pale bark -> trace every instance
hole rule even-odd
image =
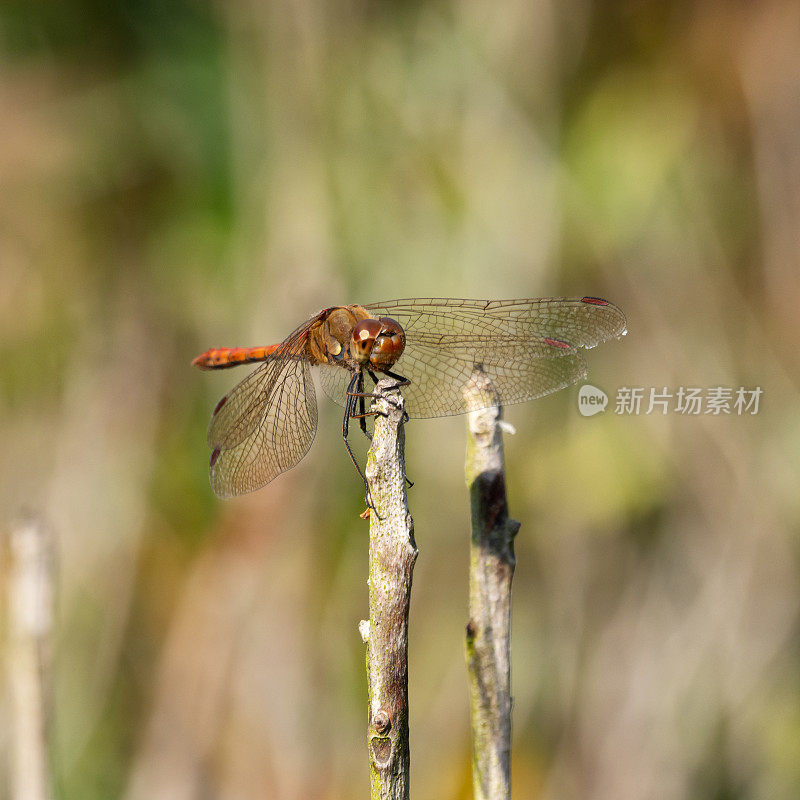
[[[409,797],[409,783],[408,634],[408,619],[413,569],[417,554],[413,531],[413,522],[407,506],[404,456],[403,405],[402,397],[394,380],[383,379],[376,387],[377,398],[373,407],[378,413],[365,471],[373,506],[369,519],[369,621],[362,621],[359,628],[367,647],[367,661],[369,709],[367,735],[370,762],[371,796],[373,800],[401,800]]]
[[[52,796],[49,763],[48,734],[48,703],[50,672],[50,641],[53,619],[53,568],[51,544],[47,529],[35,519],[17,524],[11,531],[10,542],[11,566],[8,585],[9,631],[9,679],[12,699],[13,785],[11,797],[15,800],[49,800]]]
[[[468,441],[466,463],[466,478],[470,493],[472,530],[470,560],[469,620],[466,631],[466,654],[470,691],[473,753],[473,783],[475,800],[509,800],[511,788],[510,769],[511,743],[510,638],[511,586],[515,564],[513,539],[521,525],[508,517],[502,437],[501,407],[493,405],[468,414]],[[469,390],[483,401],[488,393],[498,400],[493,386],[482,372],[476,372]]]

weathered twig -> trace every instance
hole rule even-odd
[[[374,509],[370,515],[369,548],[369,621],[362,621],[359,628],[367,647],[369,714],[367,733],[370,763],[372,800],[400,800],[409,797],[408,676],[408,619],[413,568],[418,553],[413,534],[413,522],[407,506],[404,457],[403,402],[395,380],[383,379],[375,388],[376,398],[373,408],[378,412],[365,472]]]
[[[9,614],[9,674],[13,706],[13,800],[46,800],[52,796],[48,756],[47,709],[50,634],[53,614],[52,555],[46,527],[36,520],[28,520],[13,526],[10,537]]]
[[[473,752],[473,783],[475,800],[510,800],[511,711],[510,674],[510,632],[511,586],[515,564],[513,539],[521,525],[508,517],[502,437],[501,406],[493,405],[468,414],[468,440],[466,462],[466,479],[470,491],[472,535],[471,539],[469,617],[466,633],[466,657],[470,688]],[[477,406],[485,402],[487,392],[497,402],[499,397],[484,372],[477,370],[467,393],[467,402]]]

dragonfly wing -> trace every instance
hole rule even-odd
[[[365,305],[366,309],[377,316],[385,315],[397,319],[411,339],[417,332],[453,335],[473,335],[553,338],[565,341],[578,348],[592,348],[605,341],[624,335],[628,329],[624,313],[614,304],[599,298],[585,297],[581,298],[543,298],[488,301],[484,300],[441,298],[403,299]]]
[[[267,360],[254,370],[219,401],[212,415],[207,432],[207,442],[211,448],[231,449],[249,437],[261,423],[272,392],[281,379],[283,370],[287,362],[282,360]]]
[[[308,361],[303,358],[289,358],[266,363],[240,383],[227,397],[227,401],[212,420],[209,430],[209,442],[213,449],[209,470],[211,486],[218,496],[227,498],[256,490],[297,464],[310,449],[317,427],[317,409],[315,392]],[[224,412],[229,404],[234,413]],[[223,412],[227,418],[217,422]]]
[[[251,436],[257,427],[262,424],[276,388],[291,370],[287,370],[287,362],[295,362],[306,358],[305,351],[309,330],[318,317],[314,317],[301,325],[275,348],[267,348],[271,351],[261,364],[219,401],[212,415],[207,434],[207,441],[211,448],[231,449]]]
[[[406,347],[393,369],[411,380],[411,385],[403,390],[407,413],[412,417],[432,417],[463,413],[482,404],[474,396],[465,394],[476,368],[482,370],[494,383],[503,404],[507,405],[541,397],[579,381],[586,376],[586,364],[579,348],[591,348],[608,339],[622,335],[626,329],[625,317],[615,305],[595,298],[546,298],[542,299],[496,301],[443,299],[401,300],[365,306],[372,314],[394,317],[406,331]]]
[[[339,405],[344,407],[346,403],[346,395],[348,384],[352,377],[351,372],[338,366],[327,364],[320,364],[318,374],[320,378],[320,383],[325,395]]]
[[[317,409],[315,392],[305,351],[309,330],[318,317],[314,317],[301,325],[270,354],[263,363],[221,399],[214,411],[208,430],[208,442],[212,449],[209,471],[212,488],[221,497],[230,497],[258,489],[299,462],[311,446],[317,428]]]
[[[425,418],[459,414],[494,403],[490,395],[475,394],[469,390],[476,372],[481,372],[492,381],[504,406],[544,396],[581,380],[587,373],[586,362],[581,352],[565,343],[549,344],[543,340],[517,339],[498,343],[492,338],[473,337],[469,339],[443,337],[435,342],[407,339],[406,349],[393,369],[411,381],[403,390],[406,411],[412,418]]]

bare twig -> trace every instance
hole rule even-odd
[[[466,630],[466,656],[470,687],[473,753],[473,783],[475,800],[510,800],[511,709],[510,676],[510,632],[511,586],[515,564],[513,539],[521,525],[508,517],[502,437],[501,406],[492,405],[469,413],[468,419],[468,441],[466,463],[466,479],[470,491],[472,534],[471,538],[469,620]],[[498,398],[494,387],[482,371],[476,371],[467,394],[467,402],[477,406],[485,402],[487,392],[497,402]]]
[[[408,678],[408,619],[413,568],[418,553],[413,534],[413,522],[407,506],[404,456],[403,401],[395,381],[384,379],[375,387],[377,398],[373,407],[378,413],[365,471],[374,508],[370,515],[369,548],[369,621],[362,621],[359,628],[367,647],[369,714],[367,734],[370,762],[372,800],[400,800],[409,797]]]
[[[46,800],[52,796],[49,767],[47,725],[47,708],[50,634],[53,614],[53,583],[51,550],[46,528],[38,520],[27,520],[12,527],[10,538],[11,566],[8,585],[9,631],[10,636],[9,671],[13,708],[13,800]]]

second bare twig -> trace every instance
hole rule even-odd
[[[469,413],[466,477],[470,493],[472,531],[470,557],[469,620],[466,631],[466,653],[470,690],[473,752],[473,783],[475,800],[510,800],[511,713],[510,658],[511,586],[516,561],[512,542],[521,524],[509,518],[506,493],[500,405],[494,388],[482,371],[476,371],[470,389],[482,404],[488,392],[496,404]]]

